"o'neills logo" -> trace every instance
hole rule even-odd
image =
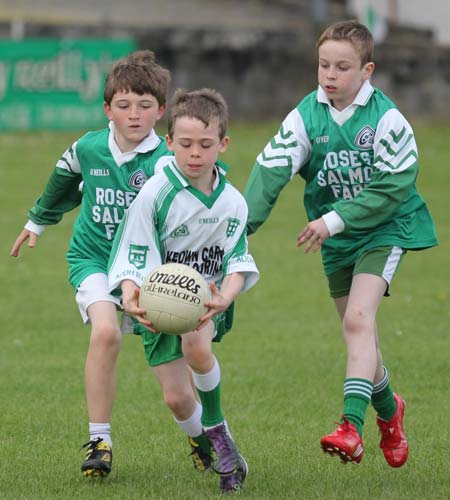
[[[148,282],[151,284],[154,283],[168,285],[173,285],[186,290],[192,293],[197,294],[200,288],[200,284],[198,284],[194,278],[187,276],[181,276],[177,274],[173,274],[161,272],[156,272],[151,275]]]
[[[153,294],[157,294],[159,296],[164,295],[170,297],[174,297],[178,299],[182,300],[189,304],[200,305],[201,301],[199,297],[190,293],[171,286],[160,285],[156,283],[148,284],[143,286],[144,292],[149,292]]]

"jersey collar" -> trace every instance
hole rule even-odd
[[[163,169],[163,170],[166,175],[173,186],[179,190],[186,189],[206,206],[210,209],[225,187],[226,181],[224,176],[228,168],[223,162],[217,162],[214,168],[216,174],[212,189],[212,193],[208,196],[203,193],[190,184],[188,180],[177,166],[175,159]]]
[[[369,80],[365,80],[353,102],[348,106],[344,110],[340,111],[333,107],[325,92],[320,85],[318,86],[317,97],[318,102],[328,105],[330,113],[335,121],[340,125],[344,124],[354,113],[359,106],[365,106],[373,93],[374,89]]]
[[[369,80],[365,80],[361,86],[359,91],[354,100],[348,107],[355,105],[365,106],[374,91],[374,89]],[[332,108],[332,105],[325,92],[319,84],[317,94],[317,101],[328,105]]]
[[[111,153],[116,163],[119,167],[128,162],[134,159],[137,154],[142,153],[146,153],[157,148],[161,141],[159,137],[153,129],[149,133],[133,150],[125,153],[121,152],[114,138],[115,126],[111,120],[108,125],[110,130],[108,141],[108,145]]]

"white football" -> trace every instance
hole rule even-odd
[[[153,324],[157,330],[164,333],[177,335],[192,331],[199,324],[199,318],[208,311],[204,305],[210,298],[210,290],[208,284],[201,274],[191,267],[183,264],[175,263],[168,263],[155,268],[146,278],[140,289],[139,300],[140,306],[146,309],[146,316]]]

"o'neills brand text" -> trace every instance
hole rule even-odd
[[[154,283],[144,285],[144,291],[159,295],[165,295],[169,297],[174,297],[182,300],[190,304],[200,305],[201,301],[199,297],[190,293],[183,291],[179,289],[167,286]]]
[[[156,272],[149,277],[149,283],[155,283],[167,285],[173,285],[186,290],[192,293],[197,294],[200,288],[200,284],[197,283],[195,279],[187,276],[181,276],[176,274],[172,274],[160,272]]]

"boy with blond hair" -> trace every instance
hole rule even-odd
[[[381,433],[380,447],[388,464],[393,467],[401,467],[408,458],[408,445],[403,426],[405,403],[401,396],[393,392],[379,347],[376,316],[382,297],[388,294],[390,284],[407,250],[421,250],[437,244],[433,221],[426,205],[415,186],[418,169],[417,148],[411,126],[390,100],[370,83],[374,68],[372,35],[365,26],[355,21],[343,21],[330,26],[318,40],[318,89],[305,97],[295,109],[288,114],[277,133],[258,157],[247,185],[245,194],[249,207],[248,233],[254,232],[267,218],[283,187],[298,173],[306,181],[304,203],[309,222],[297,238],[297,246],[305,245],[305,253],[320,249],[331,296],[334,300],[340,317],[347,349],[347,366],[344,384],[344,407],[341,420],[335,431],[320,439],[323,452],[339,456],[342,461],[359,463],[364,455],[362,433],[367,406],[371,402],[377,413],[377,424]]]

